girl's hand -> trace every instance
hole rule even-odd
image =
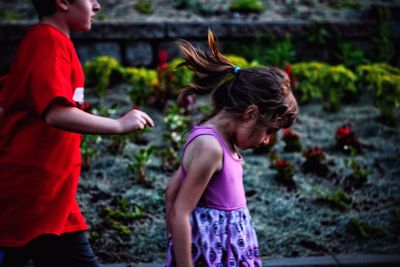
[[[146,114],[146,113],[136,109],[134,109],[129,112],[117,120],[117,121],[119,125],[119,132],[122,133],[126,133],[139,129],[143,129],[146,127],[153,127],[154,123],[150,116]]]

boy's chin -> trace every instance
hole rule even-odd
[[[91,30],[92,29],[92,25],[90,24],[88,25],[83,25],[76,27],[73,29],[71,29],[75,32],[86,32]]]

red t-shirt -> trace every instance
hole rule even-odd
[[[76,101],[83,101],[84,74],[73,44],[67,36],[53,26],[45,24],[38,24],[27,31],[15,56],[9,75],[3,79],[0,94],[0,105],[4,110],[0,118],[0,246],[11,247],[24,245],[36,237],[43,234],[57,234],[88,229],[76,200],[76,194],[81,165],[80,146],[81,136],[77,134],[57,129],[50,126],[43,121],[43,116],[50,103],[57,98],[72,106],[77,106]]]

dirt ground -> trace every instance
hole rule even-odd
[[[325,150],[329,169],[328,179],[302,171],[301,165],[304,160],[301,152],[285,152],[281,132],[274,148],[282,157],[294,164],[295,171],[294,180],[298,190],[290,190],[275,180],[275,171],[270,168],[270,161],[266,154],[256,155],[251,151],[243,151],[244,163],[245,186],[249,207],[255,223],[263,257],[304,256],[355,253],[396,254],[400,253],[399,223],[394,220],[395,209],[399,207],[400,201],[400,128],[386,126],[377,121],[378,111],[365,96],[357,103],[343,107],[337,114],[325,113],[317,102],[301,106],[299,119],[292,129],[300,134],[303,150],[318,145]],[[95,158],[91,169],[82,173],[78,194],[78,198],[91,229],[91,241],[95,251],[102,262],[163,262],[167,245],[164,218],[164,197],[163,190],[172,173],[161,170],[161,159],[154,155],[148,167],[148,176],[152,181],[150,187],[138,184],[134,176],[127,167],[133,153],[146,146],[128,143],[122,152],[116,155],[109,155],[105,149],[106,139],[98,144],[101,154]],[[334,135],[337,128],[348,122],[352,124],[352,128],[362,144],[363,153],[354,157],[369,173],[367,182],[359,188],[347,190],[352,199],[351,204],[343,210],[334,207],[320,200],[317,190],[333,193],[340,188],[346,188],[346,180],[352,171],[344,162],[352,157],[334,149],[335,142]],[[143,210],[143,215],[137,219],[120,220],[132,233],[124,234],[111,226],[104,216],[105,206],[116,210],[121,198],[127,199],[131,208],[137,205]],[[155,120],[158,125],[151,131],[143,134],[149,141],[148,145],[161,145],[163,141],[161,137],[166,128],[162,114],[152,109],[144,108]],[[348,226],[351,219],[357,219],[362,222],[383,229],[383,233],[362,238]],[[121,86],[111,90],[112,94],[103,103],[119,102],[121,106],[128,105],[127,99],[124,95],[127,89]]]

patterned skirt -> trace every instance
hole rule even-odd
[[[194,266],[199,267],[203,266],[212,267],[257,267],[262,266],[258,243],[252,220],[247,207],[232,211],[225,211],[211,208],[197,207],[191,215],[190,220],[192,231],[192,255]],[[169,240],[166,267],[171,267],[176,266],[175,264],[171,240]]]

